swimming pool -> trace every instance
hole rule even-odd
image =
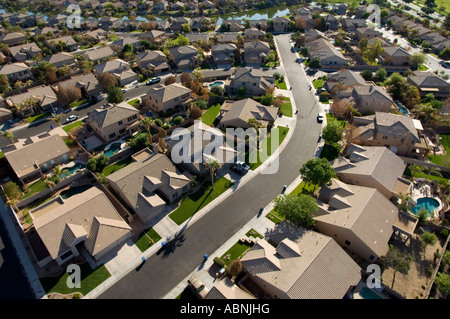
[[[384,299],[381,297],[376,293],[370,289],[365,287],[363,288],[362,288],[359,294],[364,299]]]
[[[214,86],[219,86],[224,84],[224,82],[222,81],[216,81],[210,84],[209,85],[210,89],[211,88]]]
[[[108,157],[110,157],[117,153],[118,153],[121,148],[121,143],[114,143],[110,145],[110,147],[106,150],[105,150],[103,154]]]
[[[416,215],[417,215],[420,210],[424,209],[428,211],[427,217],[434,217],[434,210],[440,206],[439,202],[436,200],[432,198],[428,197],[422,197],[417,200],[417,204],[413,207],[411,208],[411,212]]]
[[[61,176],[64,178],[73,174],[78,170],[81,169],[85,168],[86,166],[85,164],[78,162],[76,162],[73,166],[69,167],[66,167],[63,169],[67,169],[69,172],[69,174],[62,174]]]

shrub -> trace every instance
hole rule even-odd
[[[449,233],[450,232],[446,229],[441,229],[443,230],[439,233],[443,236],[446,237],[448,237]]]
[[[174,118],[173,121],[175,125],[177,125],[183,122],[184,120],[185,119],[181,116],[178,116]]]
[[[273,104],[274,99],[273,95],[269,94],[264,95],[261,99],[261,104],[266,105],[264,106],[269,106]]]
[[[158,118],[154,120],[155,125],[159,126],[160,127],[164,124],[162,120]]]
[[[208,104],[207,101],[203,100],[199,100],[195,102],[195,106],[196,106],[203,110],[206,109]]]
[[[219,267],[223,268],[225,266],[225,262],[221,259],[219,257],[215,257],[213,260],[214,264]]]

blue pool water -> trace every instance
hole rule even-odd
[[[121,143],[113,143],[109,148],[108,150],[104,151],[104,155],[108,157],[110,157],[117,153],[120,149],[121,147]]]
[[[79,169],[82,169],[86,167],[86,165],[82,163],[75,163],[75,165],[71,167],[65,168],[66,169],[70,172],[69,173],[68,175],[64,174],[62,174],[63,179],[64,178],[71,175],[76,171]]]
[[[434,216],[434,209],[438,207],[439,207],[439,202],[436,200],[432,198],[426,197],[422,197],[424,198],[419,198],[416,205],[415,206],[411,208],[411,212],[417,215],[417,214],[422,208],[428,211],[428,217],[430,217]]]
[[[211,88],[215,86],[219,86],[224,84],[224,82],[222,81],[216,81],[210,84],[209,85],[210,89]]]
[[[365,287],[363,288],[362,288],[359,294],[365,299],[382,299],[379,295],[372,291],[372,290]]]

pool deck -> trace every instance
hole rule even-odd
[[[411,198],[414,203],[417,203],[418,198],[424,198],[426,197],[434,199],[439,203],[438,207],[434,209],[433,214],[435,216],[428,218],[431,219],[435,219],[439,218],[439,210],[444,206],[438,196],[435,196],[433,191],[432,190],[430,185],[421,183],[419,183],[414,185],[411,189]]]

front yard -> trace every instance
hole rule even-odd
[[[150,230],[142,231],[140,234],[135,244],[142,252],[146,251],[146,250],[161,239],[161,236],[152,228],[148,229]]]
[[[276,80],[275,83],[278,88],[282,90],[287,90],[287,85],[285,81]]]
[[[104,176],[108,176],[113,173],[128,165],[132,163],[132,159],[131,156],[130,156],[125,159],[109,165],[104,168],[102,172],[102,173]]]
[[[180,225],[212,201],[218,197],[234,184],[223,176],[214,183],[214,190],[212,190],[211,183],[207,181],[203,184],[199,190],[192,194],[187,195],[181,202],[178,208],[173,211],[169,216],[174,222]]]
[[[26,118],[27,122],[31,124],[32,123],[39,120],[44,119],[51,116],[51,113],[49,112],[44,112],[46,113],[37,114],[39,115],[31,116]]]
[[[446,154],[444,155],[430,155],[429,158],[430,161],[438,165],[444,166],[450,168],[450,134],[441,134],[439,135],[441,144],[445,149]]]
[[[69,133],[73,130],[77,128],[82,126],[83,124],[83,122],[81,121],[76,121],[78,122],[74,122],[67,125],[63,127],[64,131],[68,133]]]
[[[219,104],[214,104],[216,105],[212,105],[207,111],[202,114],[201,119],[203,123],[209,126],[213,124],[215,124],[214,123],[216,119],[219,114],[221,105]]]
[[[248,164],[252,170],[256,169],[258,167],[266,160],[265,155],[269,156],[272,155],[272,148],[271,144],[272,140],[272,135],[271,135],[263,140],[267,140],[267,145],[261,148],[263,152],[259,151],[256,156],[251,157],[247,155],[248,161],[247,159]],[[278,145],[276,145],[275,151],[279,147],[287,135],[289,131],[289,128],[280,126],[279,128],[278,126],[279,132],[279,140]],[[260,157],[264,157],[263,159]],[[262,155],[265,154],[264,156]]]

